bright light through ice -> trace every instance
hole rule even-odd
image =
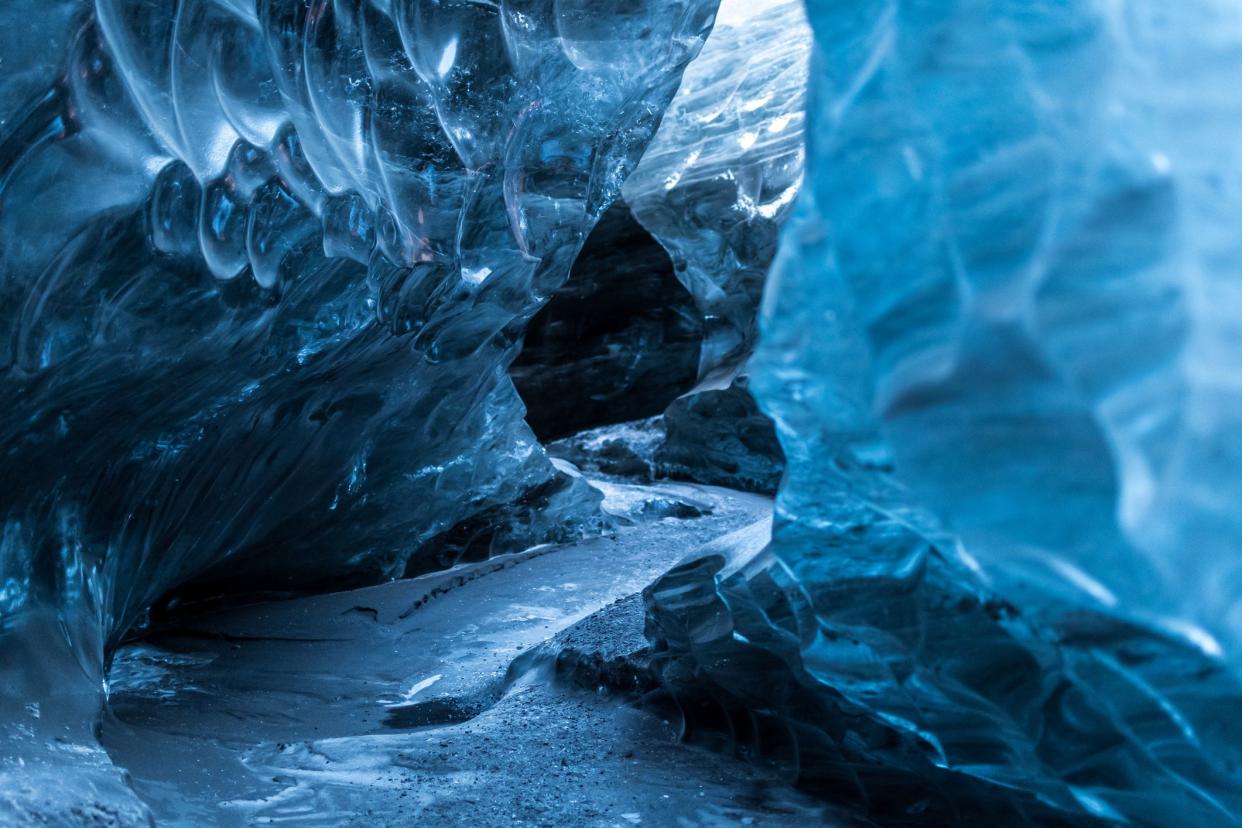
[[[777,7],[784,5],[788,0],[722,0],[717,14],[716,25],[721,26],[735,26]]]
[[[475,268],[463,267],[461,271],[462,279],[467,282],[473,284],[480,284],[486,280],[492,273],[491,267],[483,267]]]
[[[437,66],[437,72],[441,78],[445,77],[452,68],[455,62],[458,48],[458,38],[454,37],[449,41],[442,54],[439,62]]]

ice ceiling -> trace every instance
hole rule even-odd
[[[0,824],[145,825],[156,805],[98,733],[111,714],[110,666],[127,645],[214,606],[333,594],[548,549],[568,562],[603,535],[655,531],[674,558],[642,579],[643,647],[625,657],[647,684],[642,706],[677,710],[684,740],[727,747],[867,825],[1223,825],[1242,821],[1242,421],[1242,95],[1242,7],[1232,0],[763,0],[10,0],[0,12],[0,686]],[[774,516],[725,533],[725,502],[755,507],[775,493]],[[648,572],[619,552],[588,568],[598,575]],[[714,494],[669,505],[670,477]],[[706,538],[702,516],[716,509],[722,537]]]

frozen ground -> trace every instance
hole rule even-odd
[[[766,498],[681,483],[640,486],[600,482],[621,525],[615,533],[566,547],[545,547],[439,574],[349,592],[223,609],[129,645],[118,654],[111,675],[111,711],[101,739],[163,825],[536,825],[633,826],[801,825],[838,821],[819,804],[795,792],[770,772],[731,757],[681,745],[674,725],[625,704],[612,694],[554,680],[552,663],[561,651],[620,657],[643,645],[637,592],[700,544],[769,517],[771,504]]]

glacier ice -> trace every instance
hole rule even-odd
[[[143,824],[148,813],[96,739],[111,657],[124,636],[194,616],[222,596],[337,593],[238,613],[257,638],[275,617],[345,654],[332,625],[380,641],[379,610],[339,590],[397,578],[385,608],[428,572],[473,566],[517,549],[540,565],[485,581],[445,606],[493,602],[504,615],[468,623],[440,607],[442,641],[402,640],[423,674],[464,646],[489,674],[458,677],[489,692],[512,655],[498,642],[520,624],[525,648],[550,613],[562,630],[578,610],[631,592],[709,532],[771,507],[761,496],[632,481],[668,475],[778,495],[774,516],[711,542],[644,590],[647,651],[625,666],[684,737],[759,760],[871,824],[1233,825],[1242,813],[1240,485],[1235,268],[1242,164],[1232,138],[1242,113],[1230,83],[1242,68],[1242,11],[1233,0],[723,0],[11,0],[0,13],[0,376],[0,821]],[[258,766],[314,775],[321,761],[374,771],[379,761],[350,741],[254,749]],[[348,653],[366,667],[347,703],[358,722],[372,713],[371,678],[419,688],[376,653]],[[300,658],[269,666],[262,647],[205,668],[251,703],[249,678],[227,676],[229,663],[296,677]],[[531,586],[563,554],[579,582]],[[639,617],[635,598],[592,633]],[[536,608],[526,592],[579,596]],[[628,542],[584,536],[643,526]],[[330,618],[297,619],[312,607],[341,606]],[[200,649],[235,653],[227,637]]]
[[[10,346],[4,352],[3,488],[0,497],[0,687],[6,796],[14,761],[31,769],[38,745],[72,765],[74,744],[86,751],[108,651],[153,603],[194,599],[237,588],[284,591],[376,581],[507,548],[575,537],[598,522],[598,492],[553,468],[526,424],[506,368],[520,347],[523,325],[561,283],[590,228],[618,194],[712,24],[714,4],[705,0],[600,5],[572,0],[349,2],[101,0],[52,6],[38,25],[27,2],[5,8],[4,118],[0,154],[0,331]],[[24,33],[63,50],[33,50]]]
[[[751,385],[776,425],[788,461],[769,545],[763,533],[729,538],[668,574],[645,593],[658,666],[693,731],[721,732],[886,823],[1234,825],[1242,811],[1241,734],[1231,713],[1242,700],[1237,666],[1238,544],[1233,416],[1239,163],[1231,135],[1242,113],[1229,88],[1242,60],[1242,10],[1230,2],[913,2],[808,0],[816,40],[808,104],[806,181],[766,288]]]
[[[694,297],[705,324],[697,387],[668,406],[662,422],[666,433],[655,460],[666,473],[745,489],[775,491],[782,469],[781,451],[770,422],[759,410],[749,392],[746,362],[755,346],[757,309],[766,274],[776,253],[778,231],[790,215],[803,176],[805,95],[811,35],[801,0],[723,1],[713,33],[699,57],[690,65],[650,147],[622,190],[636,217],[671,253],[679,277]]]
[[[975,559],[1074,588],[1083,598],[1194,638],[1207,653],[1231,650],[1238,591],[1230,586],[1238,557],[1233,551],[1229,410],[1229,275],[1236,256],[1231,213],[1236,168],[1226,134],[1240,116],[1221,85],[1242,58],[1242,17],[1230,3],[1195,0],[1174,13],[1156,3],[1077,2],[1068,4],[946,3],[932,9],[873,2],[845,11],[809,5],[821,44],[815,72],[819,108],[809,138],[815,168],[768,297],[756,388],[799,452],[783,507],[795,516],[809,509],[813,480],[842,479],[883,441],[901,480],[954,531]]]
[[[754,347],[757,308],[766,272],[775,254],[778,229],[791,210],[802,179],[806,76],[811,37],[801,0],[786,0],[748,3],[723,0],[714,31],[698,58],[690,65],[652,143],[622,191],[637,219],[670,251],[680,279],[695,298],[708,327],[700,364],[700,375],[735,370]]]

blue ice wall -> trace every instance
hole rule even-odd
[[[29,76],[44,82],[6,123],[1,226],[7,399],[2,578],[6,617],[39,592],[75,593],[65,577],[102,578],[96,598],[107,629],[123,628],[154,596],[226,557],[245,572],[291,586],[352,571],[368,578],[399,575],[420,543],[486,504],[502,503],[553,478],[505,375],[527,318],[563,279],[588,230],[618,192],[712,23],[713,4],[689,2],[603,12],[581,4],[425,2],[397,4],[182,2],[102,0],[62,30],[66,54],[31,53]]]
[[[813,516],[816,487],[850,479],[880,439],[901,481],[951,529],[980,563],[1064,588],[1078,599],[1183,634],[1212,656],[1235,650],[1241,601],[1236,500],[1242,478],[1236,458],[1236,270],[1242,258],[1236,227],[1242,193],[1242,165],[1231,134],[1242,121],[1242,106],[1227,89],[1242,66],[1242,15],[1232,3],[1195,0],[1174,12],[1161,4],[963,2],[810,4],[818,41],[807,190],[766,300],[759,392],[779,422],[795,460],[782,504],[790,517]]]
[[[1001,0],[812,0],[806,5],[816,39],[809,94],[806,181],[766,288],[751,386],[776,424],[788,462],[772,533],[724,540],[648,589],[649,628],[659,668],[687,723],[687,733],[725,732],[744,750],[787,765],[800,780],[887,823],[1233,825],[1242,811],[1241,734],[1231,713],[1242,699],[1238,677],[1239,517],[1237,272],[1242,256],[1242,161],[1235,143],[1242,102],[1232,88],[1242,66],[1242,8],[1231,2],[1005,2]]]
[[[48,767],[88,762],[56,748],[49,733],[88,746],[108,648],[158,597],[193,579],[202,592],[342,586],[452,565],[463,550],[438,537],[461,521],[486,513],[492,550],[578,536],[597,520],[598,493],[554,470],[528,428],[506,369],[519,349],[524,324],[562,282],[589,229],[614,200],[714,21],[710,0],[637,3],[439,0],[335,2],[331,0],[100,0],[92,4],[8,4],[0,13],[4,55],[0,140],[0,471],[0,775],[49,749]],[[30,793],[64,775],[52,770]]]

